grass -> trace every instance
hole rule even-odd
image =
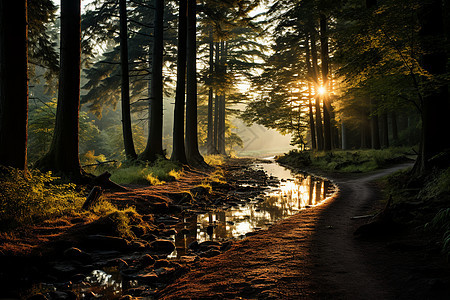
[[[82,191],[78,190],[74,184],[56,184],[58,177],[52,176],[51,172],[43,173],[37,170],[23,171],[11,168],[2,168],[0,182],[0,230],[2,231],[25,225],[31,225],[46,219],[59,217],[65,215],[77,214],[84,202],[85,198]]]
[[[395,163],[403,162],[407,160],[407,148],[387,148],[389,149],[377,150],[358,150],[352,151],[338,150],[327,152],[304,151],[292,150],[288,153],[282,156],[277,158],[278,162],[299,168],[304,167],[313,167],[328,171],[333,171],[349,173],[350,172],[368,172],[388,166]]]
[[[167,181],[171,181],[179,179],[182,175],[181,167],[175,163],[171,161],[163,159],[159,159],[152,164],[140,165],[136,165],[132,164],[128,165],[123,164],[117,167],[112,167],[106,170],[112,173],[111,180],[119,184],[128,184],[157,185],[165,183]],[[105,171],[103,167],[98,173]]]

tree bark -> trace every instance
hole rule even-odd
[[[316,123],[317,149],[320,151],[324,150],[324,140],[322,120],[321,111],[320,99],[317,95],[318,83],[318,59],[316,43],[316,34],[314,29],[310,33],[311,41],[311,48],[312,68],[312,72],[313,82],[315,83],[314,87],[315,95],[316,95],[315,104]]]
[[[213,89],[210,81],[210,84],[208,98],[208,104],[207,127],[207,154],[214,154],[214,131],[213,108],[214,104],[213,93]],[[209,78],[211,81],[214,71],[214,42],[213,38],[212,29],[210,29],[210,34],[209,39],[210,37],[209,48]]]
[[[197,101],[196,55],[197,48],[196,45],[196,0],[188,0],[187,25],[187,90],[186,113],[186,134],[185,139],[186,157],[190,165],[198,167],[205,167],[207,166],[199,151],[198,146]]]
[[[60,59],[60,69],[58,95],[55,129],[49,152],[35,165],[40,168],[46,170],[51,170],[58,174],[75,179],[81,179],[82,173],[79,158],[79,118],[80,96],[80,56],[81,34],[80,20],[81,18],[81,0],[61,0],[61,26]]]
[[[27,136],[28,102],[27,41],[27,34],[28,30],[27,21],[27,1],[23,0],[5,1],[0,1],[0,113],[0,165],[26,170],[27,166]]]
[[[163,19],[164,15],[164,0],[155,0],[155,10],[154,33],[153,49],[152,54],[152,69],[150,86],[149,117],[149,133],[146,148],[140,156],[140,159],[148,161],[155,161],[159,156],[164,158],[164,153],[162,144],[163,130],[163,75],[162,77],[164,43],[163,36],[164,23]]]
[[[184,164],[187,164],[184,141],[184,118],[185,102],[186,80],[186,52],[187,30],[187,0],[179,0],[179,13],[178,36],[177,72],[177,78],[175,102],[174,115],[173,142],[173,150],[171,160],[180,162]]]
[[[398,132],[397,117],[395,112],[394,110],[391,114],[392,128],[392,136],[394,141],[397,142],[398,142],[399,139]]]
[[[421,146],[419,154],[414,170],[416,174],[423,174],[427,172],[434,166],[430,161],[430,159],[441,152],[450,148],[450,138],[447,137],[450,130],[450,122],[448,122],[448,111],[450,111],[450,104],[447,84],[443,83],[435,83],[430,80],[425,79],[425,83],[432,86],[427,93],[423,95],[422,112],[422,127]],[[419,37],[423,52],[420,62],[422,68],[434,77],[446,74],[446,70],[447,56],[445,43],[446,43],[444,27],[442,1],[438,0],[429,0],[422,3],[418,13],[420,26]],[[442,136],[437,133],[445,133],[447,136]]]
[[[316,132],[314,118],[313,108],[311,100],[313,96],[312,95],[311,80],[312,82],[312,69],[310,56],[309,38],[307,38],[306,40],[305,38],[306,61],[308,80],[308,94],[309,100],[308,98],[309,118],[310,129],[311,141],[311,146],[312,150],[317,150],[316,136]]]
[[[218,147],[218,139],[219,133],[218,135],[219,129],[219,114],[220,98],[218,94],[218,91],[216,91],[214,107],[214,125],[213,129],[214,133],[214,150],[215,154],[219,154]],[[216,50],[215,55],[215,73],[219,72],[220,68],[220,44],[218,41],[215,46]]]
[[[383,147],[385,148],[389,148],[389,132],[388,121],[388,117],[387,112],[385,112],[381,115],[382,121],[382,133]]]
[[[330,115],[331,108],[329,94],[330,88],[329,90],[328,69],[328,59],[329,61],[328,54],[328,44],[327,21],[325,15],[321,14],[320,19],[320,39],[321,43],[322,77],[323,88],[324,87],[326,91],[322,98],[323,98],[323,108],[324,146],[324,151],[330,151],[332,148],[331,123],[331,113]]]
[[[372,148],[375,149],[380,149],[381,147],[380,143],[379,124],[379,119],[377,114],[373,113],[372,112],[371,121],[371,128]],[[371,103],[372,105],[372,100]]]
[[[121,66],[121,74],[122,78],[121,85],[121,98],[122,120],[122,126],[124,143],[125,155],[128,160],[133,160],[137,158],[134,145],[132,133],[131,118],[130,103],[129,80],[128,46],[127,17],[126,0],[119,0],[120,22],[120,44]]]
[[[218,132],[218,150],[219,154],[226,155],[225,146],[225,130],[226,132],[225,123],[225,118],[226,118],[225,114],[226,104],[225,105],[226,99],[225,92],[222,93],[219,98],[219,116],[218,121],[219,119]],[[222,40],[221,45],[220,69],[224,76],[226,73],[226,66],[227,54],[226,43]]]

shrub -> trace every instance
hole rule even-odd
[[[60,178],[52,176],[51,172],[43,173],[37,170],[23,171],[11,168],[2,168],[0,171],[2,175],[0,182],[0,230],[11,229],[18,226],[25,225],[30,225],[42,220],[67,214],[73,214],[80,210],[84,202],[85,198],[82,192],[76,190],[75,184],[58,184],[54,183]]]
[[[430,223],[425,224],[425,230],[437,231],[442,234],[442,250],[443,254],[447,256],[447,261],[450,257],[450,208],[446,208],[439,211]]]

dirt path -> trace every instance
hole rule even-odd
[[[302,211],[298,214],[276,224],[269,229],[235,244],[231,250],[211,259],[203,259],[189,272],[163,291],[161,295],[163,299],[219,299],[223,298],[266,299],[307,299],[316,298],[367,299],[382,299],[391,298],[393,293],[366,263],[360,248],[352,235],[355,225],[350,218],[363,212],[372,201],[376,199],[376,194],[368,183],[374,180],[408,165],[401,165],[357,178],[334,180],[340,188],[340,192],[320,206]]]

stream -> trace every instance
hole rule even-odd
[[[273,161],[269,161],[265,163],[257,163],[253,167],[266,172],[270,179],[268,183],[273,183],[260,195],[250,199],[246,202],[236,203],[232,206],[226,206],[215,211],[194,215],[184,219],[182,225],[175,227],[178,233],[174,238],[177,250],[168,257],[174,258],[185,255],[189,244],[195,241],[200,243],[206,241],[223,241],[229,239],[241,239],[259,230],[266,229],[278,221],[286,218],[300,211],[320,204],[335,192],[335,187],[330,181],[304,173],[295,173]],[[183,229],[187,229],[189,233],[185,234]],[[279,181],[279,184],[274,184]]]
[[[295,173],[271,160],[266,160],[253,164],[251,168],[264,171],[268,175],[267,186],[264,190],[258,189],[261,182],[244,181],[239,183],[239,189],[230,191],[228,196],[234,197],[241,192],[240,198],[236,197],[237,201],[230,201],[218,207],[212,211],[198,214],[185,214],[175,225],[176,234],[169,237],[175,244],[176,250],[166,257],[170,260],[193,257],[189,246],[193,243],[200,243],[208,241],[225,243],[231,240],[239,240],[254,234],[258,231],[266,229],[278,221],[295,214],[304,209],[319,205],[336,191],[336,186],[330,181],[304,173]],[[122,292],[131,288],[139,288],[137,280],[125,280],[116,266],[93,271],[79,284],[73,284],[71,290],[80,299],[91,299],[101,295],[102,299],[113,299],[120,298]],[[56,292],[58,290],[53,286],[44,287],[41,285],[39,289]],[[252,188],[260,191],[250,197],[246,197]],[[248,199],[244,201],[240,200],[243,196]],[[145,297],[142,299],[153,299]]]

